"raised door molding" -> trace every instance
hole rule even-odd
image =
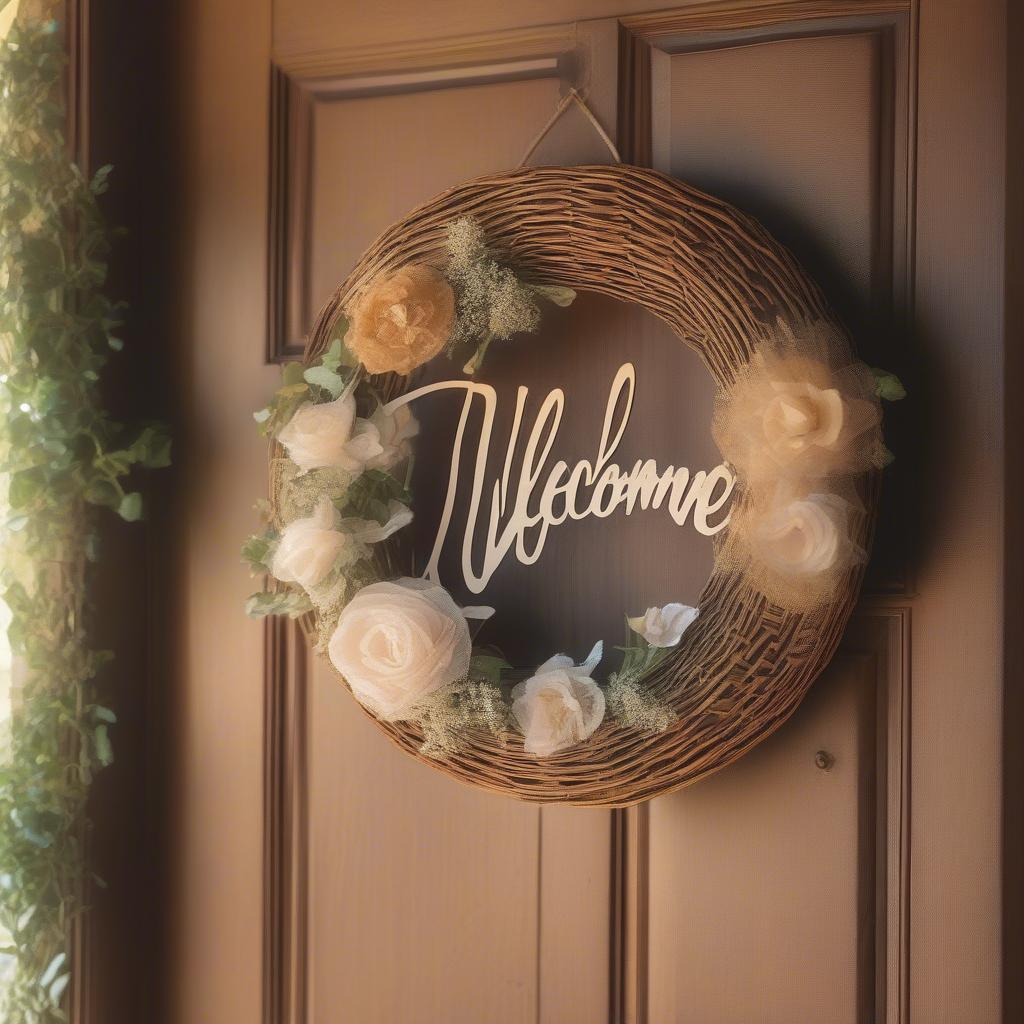
[[[915,156],[916,146],[916,39],[909,0],[828,3],[809,0],[757,4],[729,0],[623,19],[620,23],[618,145],[625,161],[670,170],[671,60],[684,55],[790,41],[813,41],[845,36],[866,37],[873,51],[874,113],[874,222],[869,286],[863,296],[844,295],[842,273],[823,284],[854,333],[865,360],[903,375],[915,394],[910,335],[913,312]],[[886,474],[875,563],[866,583],[868,593],[907,597],[915,588],[907,537],[917,480],[909,457],[902,459]],[[916,439],[907,410],[911,402],[887,408],[887,435],[895,451],[912,455]]]
[[[383,95],[542,78],[572,78],[573,32],[562,25],[548,29],[453,41],[439,41],[418,48],[393,47],[382,50],[343,52],[271,67],[269,151],[267,361],[272,363],[300,357],[313,314],[311,292],[311,230],[314,150],[316,145],[315,118],[317,107],[341,101]]]
[[[611,874],[612,887],[610,905],[611,927],[609,986],[609,1024],[644,1024],[648,1021],[649,859],[649,805],[645,804],[612,811]]]
[[[263,970],[263,1024],[305,1024],[308,1020],[307,924],[308,888],[308,818],[307,795],[308,736],[308,644],[297,623],[285,618],[268,618],[264,627],[264,851]]]

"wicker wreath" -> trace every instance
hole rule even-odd
[[[391,227],[375,242],[320,312],[305,351],[305,365],[312,366],[330,346],[337,320],[369,283],[406,265],[436,262],[444,248],[447,224],[470,216],[528,280],[593,292],[641,305],[669,325],[682,341],[698,353],[720,389],[731,387],[778,322],[826,324],[848,346],[820,291],[788,252],[754,220],[726,203],[654,171],[629,166],[535,167],[479,178],[450,189]],[[774,732],[791,715],[833,654],[858,595],[864,564],[851,565],[828,602],[805,610],[788,610],[723,558],[717,564],[699,599],[700,617],[671,655],[659,663],[645,684],[676,713],[672,725],[655,734],[621,728],[606,720],[586,742],[543,759],[524,752],[521,736],[496,737],[484,732],[469,733],[460,749],[440,759],[422,755],[423,732],[414,722],[372,720],[401,749],[461,781],[526,801],[614,807],[629,805],[684,787],[730,764]],[[851,541],[867,550],[873,528],[880,473],[872,470],[851,479],[860,510],[850,525]],[[392,376],[379,382],[389,396],[399,393],[403,381]]]

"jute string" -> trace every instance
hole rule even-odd
[[[517,166],[519,168],[524,167],[541,142],[548,133],[573,102],[575,102],[603,141],[617,164],[621,164],[622,160],[616,146],[595,115],[578,91],[573,87],[559,102],[550,118],[532,141]]]

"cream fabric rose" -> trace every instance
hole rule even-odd
[[[537,756],[545,757],[584,741],[597,729],[605,714],[605,695],[590,676],[601,658],[602,647],[599,643],[583,665],[577,666],[565,655],[555,656],[540,666],[532,677],[516,685],[512,691],[512,713],[524,736],[524,750]]]
[[[789,575],[813,575],[825,572],[835,566],[840,553],[847,545],[848,503],[836,495],[816,493],[768,507],[752,527],[751,544],[754,557],[776,571]]]
[[[279,540],[271,564],[271,571],[274,577],[283,582],[294,582],[309,591],[322,581],[338,561],[349,542],[349,538],[338,531],[340,517],[329,498],[321,497],[311,517],[296,519],[285,527]]]
[[[383,452],[369,461],[366,467],[388,470],[409,457],[412,452],[412,439],[419,434],[419,424],[408,405],[402,405],[390,413],[385,411],[385,406],[379,406],[369,419],[369,423],[376,428]]]
[[[745,583],[761,593],[772,603],[787,610],[802,612],[820,607],[834,599],[852,567],[866,560],[866,552],[857,544],[853,530],[858,499],[855,487],[845,487],[843,493],[808,492],[804,487],[782,484],[765,490],[749,492],[731,520],[726,542],[716,553],[716,567],[721,571],[742,573]]]
[[[412,521],[413,514],[406,506],[394,500],[389,504],[389,520],[382,525],[376,522],[355,518],[342,519],[329,498],[322,495],[311,516],[294,520],[285,527],[275,549],[271,564],[271,574],[281,582],[296,583],[308,592],[313,591],[335,567],[344,567],[365,554],[369,544],[379,543]]]
[[[317,404],[307,402],[300,406],[286,426],[279,432],[278,439],[287,451],[289,457],[303,472],[320,468],[340,468],[356,475],[371,461],[381,456],[384,452],[377,427],[368,421],[357,417],[355,397],[350,393],[346,393],[333,402]]]
[[[820,388],[809,382],[772,381],[770,386],[775,395],[769,401],[763,415],[763,429],[765,438],[772,449],[779,453],[800,453],[813,446],[832,449],[840,438],[844,422],[844,402],[836,388]]]
[[[455,320],[455,299],[453,290],[440,272],[424,264],[409,264],[390,275],[376,280],[362,293],[349,310],[350,324],[345,343],[368,371],[373,374],[389,372],[407,374],[439,353],[449,340]]]
[[[761,343],[750,360],[716,396],[712,432],[724,457],[746,482],[766,483],[782,479],[797,482],[853,473],[884,464],[885,449],[881,439],[879,406],[870,369],[853,359],[846,339],[840,330],[823,321],[801,325],[795,334],[780,320],[774,334]]]
[[[655,607],[648,608],[644,616],[626,619],[630,628],[645,639],[651,646],[661,648],[676,647],[685,632],[698,616],[698,609],[687,605],[676,603],[670,603],[660,608]]]
[[[383,582],[364,587],[343,610],[327,648],[332,663],[347,681],[357,699],[379,717],[389,721],[402,720],[417,702],[467,674],[472,646],[467,623],[455,602],[443,588],[424,580],[405,578],[392,582]]]

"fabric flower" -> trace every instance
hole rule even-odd
[[[344,608],[327,646],[332,663],[347,681],[357,699],[380,718],[390,721],[402,720],[419,701],[447,685],[467,675],[471,653],[471,641],[466,620],[446,589],[421,579],[402,578],[394,582],[381,582],[364,587]]]
[[[424,264],[410,264],[387,276],[376,280],[358,297],[349,310],[350,324],[345,341],[349,347],[370,374],[393,372],[405,375],[437,355],[450,339],[455,319],[455,297],[452,288],[440,272]]]
[[[772,381],[769,385],[774,394],[768,401],[762,417],[763,432],[770,449],[779,457],[784,458],[790,454],[796,455],[813,446],[832,448],[838,440],[844,425],[844,402],[836,388],[821,388],[807,381],[792,382]]]
[[[721,452],[747,482],[763,483],[774,480],[810,480],[852,473],[884,465],[887,458],[880,431],[880,408],[871,371],[851,357],[847,340],[836,327],[818,321],[793,331],[780,322],[776,335],[764,342],[733,382],[717,396],[712,431]]]
[[[379,406],[369,419],[369,423],[377,430],[382,452],[367,463],[367,468],[388,470],[409,457],[412,452],[412,439],[419,434],[419,424],[408,405],[402,405],[390,413],[385,411],[386,406]]]
[[[575,666],[571,658],[559,654],[540,666],[532,677],[516,685],[512,691],[512,713],[524,736],[524,749],[529,753],[545,757],[584,741],[597,729],[605,714],[605,695],[590,676],[601,659],[602,647],[598,644],[583,665]]]
[[[382,525],[373,521],[354,518],[342,519],[328,496],[321,496],[311,516],[294,520],[285,527],[275,549],[271,564],[271,574],[281,582],[296,583],[308,592],[314,590],[334,568],[350,564],[367,553],[366,545],[380,542],[408,524],[413,518],[412,511],[396,500],[390,503],[388,521]]]
[[[751,547],[755,558],[775,570],[790,575],[815,575],[834,567],[847,539],[848,503],[837,495],[813,493],[804,497],[770,506],[754,525],[751,534]]]
[[[853,487],[847,487],[848,497],[836,492],[812,491],[786,483],[775,487],[749,493],[733,514],[726,540],[716,553],[716,567],[721,571],[741,573],[746,583],[783,609],[799,612],[811,611],[834,600],[853,566],[866,561],[866,552],[855,542],[854,531],[857,495]]]
[[[289,457],[303,472],[321,468],[339,468],[358,475],[369,463],[383,454],[378,428],[368,421],[357,417],[355,398],[350,392],[332,402],[316,404],[308,402],[302,404],[279,434],[278,439],[287,451]]]
[[[640,635],[653,647],[664,648],[674,647],[679,643],[684,633],[697,618],[699,613],[697,608],[677,603],[670,603],[660,608],[656,607],[648,608],[644,616],[626,619],[630,629]]]
[[[324,579],[339,559],[348,542],[348,538],[338,531],[339,515],[330,499],[326,496],[321,498],[311,516],[294,520],[284,528],[271,561],[271,571],[274,577],[283,582],[294,582],[309,591]]]

